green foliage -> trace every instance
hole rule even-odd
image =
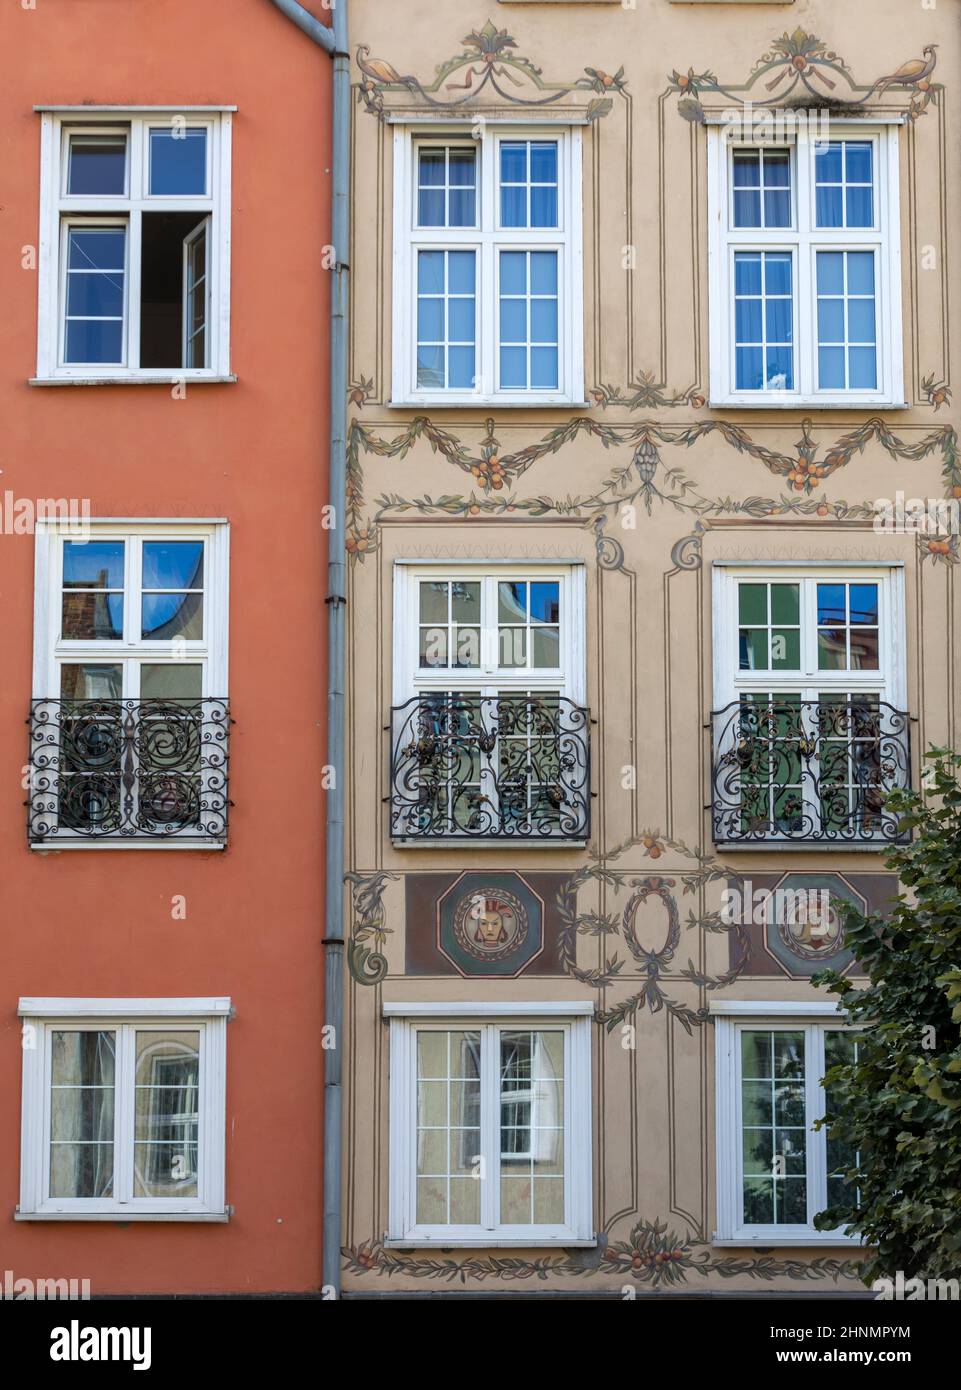
[[[937,1278],[958,1277],[961,1265],[961,754],[938,748],[926,755],[925,792],[892,792],[886,803],[914,833],[913,842],[892,848],[886,861],[912,895],[900,894],[887,914],[860,915],[853,907],[844,906],[846,939],[868,984],[863,990],[830,970],[813,977],[838,995],[846,1021],[861,1028],[858,1060],[831,1068],[824,1081],[832,1090],[831,1136],[859,1156],[847,1171],[849,1199],[820,1214],[815,1223],[823,1231],[840,1227],[860,1236],[873,1251],[861,1270],[865,1283],[903,1271],[906,1277]]]

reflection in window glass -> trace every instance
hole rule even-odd
[[[51,1034],[49,1196],[63,1198],[107,1198],[113,1196],[115,1091],[115,1033],[106,1031],[54,1030]]]
[[[136,1037],[134,1171],[134,1197],[196,1197],[198,1193],[198,1130],[200,1061],[199,1054],[199,1031],[160,1032],[137,1030]]]
[[[204,128],[176,126],[172,128],[151,128],[149,134],[149,193],[153,196],[206,195],[207,132]]]
[[[773,1030],[742,1030],[741,1035],[741,1108],[743,1179],[743,1218],[746,1225],[804,1225],[807,1221],[807,1139],[805,1093],[805,1040],[803,1031]]]
[[[792,255],[788,252],[737,252],[734,257],[735,283],[734,289],[735,327],[736,386],[738,390],[794,390],[793,327],[793,272]]]
[[[84,195],[99,196],[125,195],[126,187],[126,137],[122,134],[78,134],[70,136],[68,161],[67,192],[70,196]]]

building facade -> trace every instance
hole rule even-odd
[[[3,774],[0,1119],[3,1266],[19,1278],[87,1279],[92,1294],[305,1292],[320,1288],[322,1057],[323,788],[326,689],[324,593],[329,292],[322,248],[330,241],[330,64],[271,5],[255,0],[200,7],[183,0],[41,4],[4,6],[0,44],[8,59],[4,88],[3,343],[0,364],[3,517],[0,558],[6,636],[0,741]]]
[[[900,833],[882,801],[889,787],[919,784],[923,749],[958,742],[958,459],[952,393],[950,276],[957,257],[959,13],[953,4],[570,0],[408,3],[401,27],[391,6],[355,0],[354,228],[349,469],[348,991],[344,1287],[348,1295],[442,1291],[649,1293],[857,1292],[858,1246],[813,1224],[839,1182],[846,1159],[812,1123],[831,1105],[819,1084],[826,1067],[858,1045],[810,976],[823,965],[850,970],[837,904],[880,907],[896,890],[883,850]]]

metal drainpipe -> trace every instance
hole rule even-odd
[[[350,120],[351,116],[348,0],[332,0],[333,26],[323,25],[294,0],[272,0],[276,7],[333,57],[332,242],[335,254],[331,300],[330,341],[330,424],[329,491],[334,523],[328,533],[328,728],[327,763],[334,773],[327,797],[325,907],[325,1026],[332,1030],[334,1046],[324,1051],[324,1213],[322,1282],[326,1293],[341,1297],[342,1083],[343,1030],[343,968],[344,779],[346,499],[346,448],[348,369]]]

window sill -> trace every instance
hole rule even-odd
[[[565,1234],[552,1237],[522,1236],[498,1237],[492,1233],[477,1237],[452,1237],[448,1235],[433,1237],[420,1236],[408,1238],[397,1238],[385,1237],[383,1244],[385,1248],[405,1250],[433,1248],[443,1250],[515,1248],[595,1248],[597,1244],[596,1235],[589,1238],[576,1238]]]
[[[167,372],[169,373],[139,373],[120,376],[58,376],[29,378],[27,384],[31,386],[48,387],[93,386],[142,386],[146,385],[172,387],[183,385],[235,384],[238,379],[235,374],[222,375]]]
[[[521,849],[536,850],[540,849],[555,850],[564,849],[568,850],[585,848],[588,842],[584,840],[550,839],[535,840],[510,837],[495,837],[474,839],[461,837],[445,839],[408,839],[394,838],[391,842],[393,848],[400,850],[444,850],[473,848],[488,849]]]
[[[113,1211],[79,1212],[41,1211],[23,1212],[18,1209],[14,1211],[14,1220],[26,1222],[91,1222],[127,1224],[133,1222],[145,1222],[226,1224],[231,1220],[230,1208],[223,1212],[186,1211],[174,1212]]]
[[[393,399],[385,403],[388,409],[472,409],[555,409],[572,410],[591,409],[591,403],[583,400],[554,396],[523,399],[499,396],[478,397],[474,396],[453,398],[446,396],[408,399]]]
[[[786,411],[790,410],[873,411],[906,410],[910,408],[906,401],[890,401],[873,398],[854,400],[850,398],[792,398],[784,400],[773,399],[769,396],[754,400],[738,398],[712,399],[708,400],[708,408],[714,410],[752,410],[756,411],[777,410]]]
[[[807,841],[773,840],[771,841],[714,841],[715,848],[726,853],[811,852],[838,853],[859,853],[876,854],[883,853],[906,842],[896,841],[863,842],[857,843],[829,841]]]
[[[224,842],[174,838],[162,840],[131,837],[120,840],[107,838],[96,840],[69,839],[29,842],[30,851],[44,852],[112,850],[157,850],[170,851],[181,850],[215,852],[227,849]]]
[[[828,1247],[861,1249],[865,1248],[862,1242],[855,1238],[814,1231],[807,1235],[788,1236],[774,1235],[749,1235],[722,1237],[716,1234],[712,1236],[712,1245],[719,1248],[771,1248],[780,1247],[789,1248]]]

